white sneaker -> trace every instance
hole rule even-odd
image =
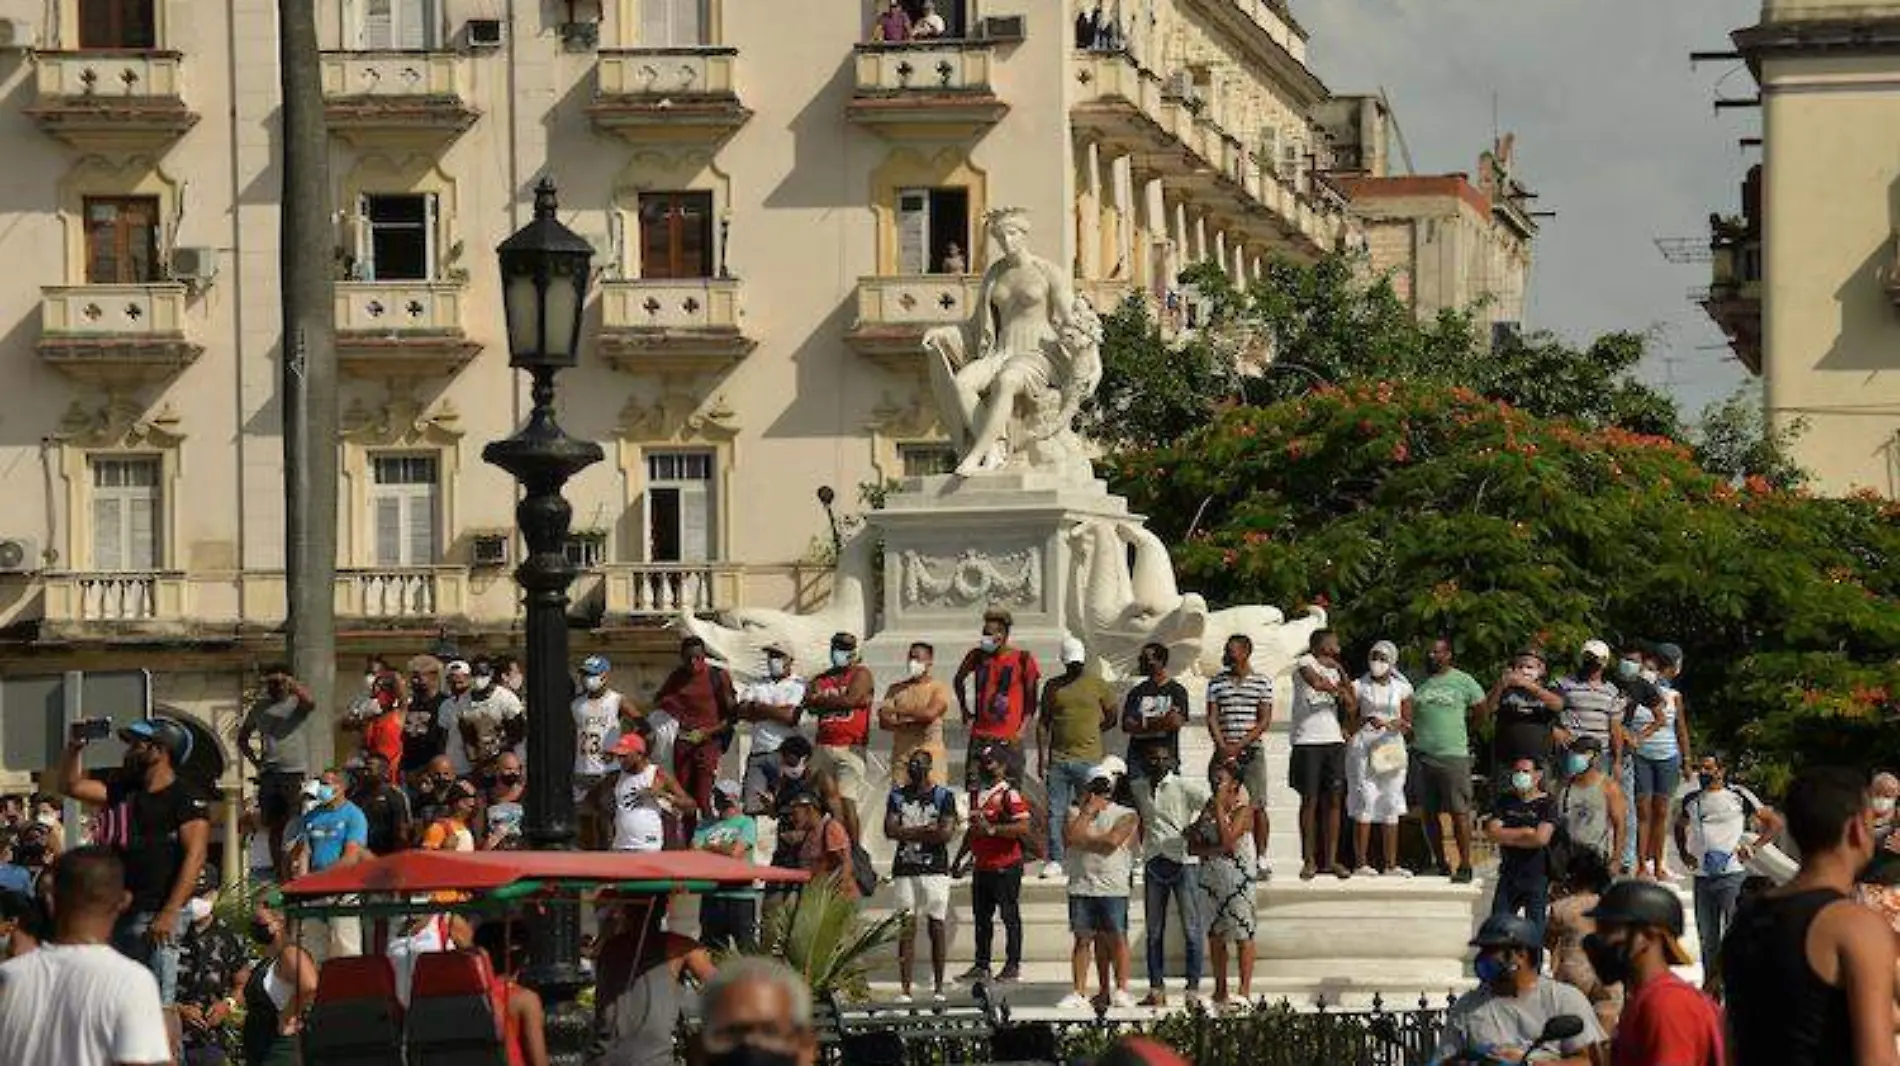
[[[1269,860],[1263,856],[1258,860],[1257,867],[1257,879],[1263,882],[1272,880],[1273,871]]]
[[[942,1004],[947,1002],[947,994],[940,988],[933,992],[932,999],[935,1004]]]
[[[1413,871],[1402,866],[1394,866],[1389,868],[1384,872],[1384,876],[1408,879],[1414,876]]]
[[[1090,1002],[1084,995],[1072,991],[1056,1004],[1057,1010],[1070,1011],[1086,1010],[1090,1008]]]
[[[1038,876],[1043,880],[1054,879],[1066,880],[1065,872],[1061,863],[1051,860],[1043,863]]]
[[[1377,870],[1367,865],[1363,865],[1354,870],[1354,876],[1369,877],[1375,877],[1379,875]]]
[[[1118,989],[1112,995],[1110,1001],[1113,1007],[1120,1009],[1132,1009],[1138,1005],[1136,999],[1126,989]]]
[[[892,998],[891,1002],[898,1005],[910,1005],[913,1001],[913,997],[909,994],[901,993]]]

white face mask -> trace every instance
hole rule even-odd
[[[1383,660],[1372,660],[1369,665],[1369,671],[1372,677],[1382,679],[1388,676],[1391,670],[1391,664]]]
[[[852,661],[852,652],[848,650],[836,649],[830,653],[830,660],[833,666],[841,669],[850,665]]]
[[[474,678],[473,685],[476,692],[487,692],[492,686],[492,677],[486,676],[478,676]]]
[[[1879,815],[1886,816],[1894,812],[1896,805],[1896,798],[1888,796],[1877,796],[1872,798],[1871,805],[1874,811]]]
[[[364,677],[364,686],[366,690],[373,692],[377,678],[377,675],[373,673],[367,673]]]
[[[767,659],[767,672],[769,677],[776,680],[786,677],[788,672],[788,665],[786,660],[774,657]]]
[[[908,675],[913,679],[920,678],[928,672],[930,664],[921,660],[912,659],[907,662]]]
[[[985,652],[995,652],[1000,646],[1001,642],[1000,638],[995,636],[986,634],[981,637],[979,641],[980,648]]]
[[[36,815],[35,820],[38,824],[50,828],[58,828],[60,821],[58,814],[47,812],[43,812]]]
[[[211,915],[213,906],[211,900],[201,897],[193,897],[187,901],[183,909],[188,918],[194,922],[203,920]]]
[[[605,677],[600,675],[591,675],[583,678],[583,686],[586,692],[596,694],[602,691],[605,687]]]

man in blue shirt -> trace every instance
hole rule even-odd
[[[333,767],[302,787],[303,812],[285,832],[285,846],[292,871],[299,871],[307,864],[308,872],[317,873],[334,867],[351,865],[372,857],[368,849],[368,821],[362,810],[346,798],[342,773]],[[361,921],[350,916],[326,920],[330,957],[361,954]]]

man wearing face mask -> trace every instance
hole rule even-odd
[[[830,668],[812,679],[805,693],[804,710],[817,718],[816,734],[817,746],[826,770],[835,780],[844,802],[843,820],[853,842],[861,841],[858,805],[866,780],[865,750],[868,744],[875,688],[872,673],[858,661],[858,638],[852,633],[839,632],[830,639]]]
[[[264,826],[269,831],[273,864],[281,868],[284,829],[295,812],[296,798],[308,771],[308,738],[303,728],[314,707],[309,689],[296,680],[283,663],[265,665],[261,671],[262,693],[254,700],[238,730],[236,739],[239,752],[258,772],[259,803]]]
[[[1086,647],[1074,637],[1064,637],[1061,648],[1064,672],[1044,683],[1037,729],[1037,772],[1046,782],[1048,801],[1048,849],[1040,876],[1047,878],[1061,872],[1067,851],[1065,828],[1070,811],[1090,784],[1092,770],[1106,755],[1102,734],[1113,727],[1120,713],[1110,685],[1086,669]]]
[[[295,873],[318,873],[332,868],[353,865],[371,857],[367,849],[368,823],[364,813],[346,798],[342,774],[332,768],[305,785],[302,814],[286,836],[289,841],[287,863]],[[322,920],[327,938],[327,958],[362,954],[361,918],[338,916]]]
[[[1440,636],[1429,650],[1430,674],[1415,687],[1412,746],[1415,754],[1431,861],[1430,873],[1449,873],[1454,883],[1469,883],[1474,877],[1471,866],[1470,813],[1472,806],[1471,752],[1468,723],[1484,707],[1486,692],[1471,675],[1455,666],[1452,639]],[[1460,863],[1454,872],[1445,849],[1445,833],[1440,819],[1448,815]]]
[[[1651,653],[1646,642],[1626,641],[1617,663],[1613,682],[1620,696],[1612,721],[1615,750],[1614,773],[1630,802],[1625,815],[1625,842],[1622,857],[1623,869],[1639,871],[1639,845],[1645,843],[1645,829],[1638,825],[1636,752],[1639,735],[1637,717],[1639,710],[1645,712],[1645,721],[1669,715],[1670,702],[1664,692],[1656,683],[1657,675],[1650,667]],[[1644,784],[1647,789],[1653,782],[1646,777]]]
[[[1671,973],[1670,966],[1688,966],[1692,960],[1679,941],[1684,925],[1681,904],[1672,888],[1631,879],[1612,886],[1586,916],[1595,922],[1597,931],[1584,939],[1583,947],[1597,976],[1606,984],[1623,984],[1627,998],[1614,1036],[1613,1066],[1727,1066],[1720,1014],[1710,999]]]
[[[417,780],[417,786],[411,798],[412,832],[416,842],[430,824],[446,815],[451,805],[451,789],[458,779],[448,758],[445,754],[431,761]]]
[[[914,753],[921,752],[928,756],[930,782],[943,785],[947,780],[948,755],[943,734],[943,720],[949,710],[950,690],[933,675],[934,647],[924,641],[911,644],[907,654],[907,677],[888,688],[877,714],[878,726],[893,733],[890,764],[899,780],[893,783],[900,789],[904,786],[903,771]]]
[[[709,662],[704,641],[694,635],[680,641],[680,665],[666,678],[655,697],[655,706],[673,717],[681,730],[675,742],[671,769],[683,789],[694,799],[693,808],[679,812],[683,821],[683,836],[690,838],[699,817],[712,815],[712,791],[723,752],[737,716],[736,697],[729,672]]]
[[[189,1066],[217,1066],[227,1061],[216,1032],[231,1015],[241,988],[236,979],[250,964],[241,936],[212,911],[220,891],[215,870],[207,866],[184,910],[188,923],[180,943],[178,1011],[182,1029],[183,1062]]]
[[[584,659],[579,667],[582,691],[572,702],[571,709],[576,731],[575,762],[573,776],[573,794],[576,804],[580,803],[599,781],[617,767],[612,750],[620,738],[624,726],[623,697],[607,684],[612,665],[604,655],[591,655]]]
[[[739,720],[751,723],[751,743],[743,776],[743,802],[747,813],[757,814],[765,809],[778,784],[778,750],[787,739],[796,733],[801,716],[806,684],[795,672],[793,658],[782,646],[774,644],[764,649],[767,680],[747,685],[739,695]]]
[[[110,843],[124,861],[125,890],[132,896],[118,917],[112,943],[122,954],[145,965],[157,979],[161,998],[169,1011],[175,1000],[178,956],[177,939],[183,928],[182,911],[205,864],[210,837],[209,804],[197,788],[180,777],[176,769],[192,752],[191,732],[173,718],[155,717],[133,721],[117,733],[126,746],[124,765],[109,784],[88,776],[81,757],[88,740],[84,736],[70,736],[59,765],[41,779],[54,782],[54,790],[96,811],[92,839]]]
[[[1138,652],[1137,671],[1141,678],[1124,696],[1120,724],[1129,737],[1124,758],[1130,769],[1130,782],[1138,781],[1146,775],[1150,752],[1161,751],[1167,753],[1175,766],[1179,764],[1179,734],[1189,717],[1190,703],[1185,687],[1168,675],[1169,651],[1164,645],[1149,642]]]
[[[407,793],[389,783],[389,763],[382,754],[373,752],[365,756],[361,765],[352,772],[348,800],[364,815],[366,826],[366,846],[372,855],[383,856],[408,848],[411,837],[411,808]]]
[[[1514,916],[1495,914],[1485,920],[1470,943],[1477,951],[1474,969],[1480,985],[1457,1000],[1449,1010],[1431,1061],[1435,1064],[1471,1061],[1516,1063],[1537,1040],[1550,1019],[1570,1015],[1584,1023],[1582,1033],[1544,1049],[1536,1061],[1561,1066],[1591,1066],[1591,1049],[1606,1040],[1588,1000],[1574,987],[1540,975],[1536,960],[1542,933],[1533,923]]]
[[[496,683],[494,662],[485,657],[478,657],[471,664],[468,690],[457,697],[454,718],[462,749],[473,773],[489,772],[502,752],[517,750],[526,733],[525,709],[519,698],[505,687]]]
[[[986,746],[1001,745],[1006,755],[1006,779],[1020,788],[1027,762],[1022,737],[1024,722],[1035,707],[1041,678],[1035,656],[1009,642],[1014,617],[1007,611],[995,607],[985,612],[978,646],[966,654],[952,680],[962,721],[971,728],[966,763],[966,788],[976,790],[975,754]],[[973,680],[973,698],[966,685],[966,680]]]
[[[405,778],[412,778],[437,757],[444,754],[447,734],[442,724],[442,711],[449,698],[442,690],[444,666],[443,660],[431,655],[418,655],[408,660],[407,669],[410,681],[410,694],[403,727],[403,749],[400,768]]]
[[[1706,752],[1697,769],[1698,788],[1684,797],[1673,831],[1679,857],[1694,872],[1693,895],[1704,973],[1714,975],[1718,950],[1733,919],[1748,872],[1745,864],[1750,855],[1747,833],[1772,829],[1775,816],[1754,793],[1739,785],[1731,785],[1726,779],[1726,760],[1720,752]]]
[[[1493,764],[1500,777],[1517,759],[1527,757],[1540,762],[1548,758],[1552,748],[1553,731],[1564,705],[1563,695],[1544,687],[1546,662],[1541,652],[1527,648],[1516,655],[1510,668],[1504,672],[1486,695],[1481,715],[1496,718],[1493,745]]]
[[[1268,806],[1269,786],[1264,738],[1274,719],[1274,678],[1252,669],[1253,640],[1243,633],[1228,637],[1223,652],[1223,670],[1207,686],[1206,699],[1207,723],[1216,745],[1216,758],[1236,761],[1240,764],[1243,784],[1253,805],[1252,818],[1253,839],[1258,856],[1257,875],[1262,881],[1272,877],[1267,857],[1269,834]]]
[[[994,976],[999,984],[1020,980],[1023,940],[1020,900],[1024,863],[1023,842],[1031,833],[1030,808],[1026,800],[1006,776],[1010,758],[1006,744],[993,742],[976,753],[976,769],[981,788],[971,795],[971,820],[962,848],[974,857],[972,896],[975,932],[975,964],[959,980],[966,982],[981,982],[990,980],[994,918],[1000,913],[1005,933],[1006,966]]]
[[[399,771],[404,749],[404,733],[406,713],[402,700],[400,679],[395,673],[386,671],[375,677],[371,683],[371,715],[361,723],[363,752],[366,758],[372,754],[380,757],[386,780],[394,786],[403,784]]]
[[[1186,987],[1190,1001],[1198,996],[1205,946],[1198,858],[1191,849],[1186,836],[1212,795],[1207,783],[1178,774],[1175,755],[1163,746],[1146,749],[1146,773],[1131,786],[1141,825],[1146,936],[1146,960],[1150,991],[1140,1004],[1147,1007],[1165,1007],[1165,944],[1168,908],[1172,899],[1182,923],[1186,954]]]
[[[1613,874],[1620,874],[1625,830],[1626,797],[1618,784],[1599,768],[1600,743],[1593,736],[1579,736],[1563,754],[1565,779],[1558,789],[1556,803],[1560,822],[1571,847],[1588,849],[1596,854]]]
[[[1786,829],[1803,856],[1795,879],[1751,898],[1739,908],[1721,948],[1721,970],[1729,1025],[1732,1066],[1893,1066],[1900,1061],[1894,1034],[1895,937],[1883,918],[1849,898],[1854,881],[1876,852],[1865,775],[1844,768],[1818,767],[1803,770],[1785,793]]]
[[[948,844],[957,829],[958,817],[955,794],[933,777],[933,756],[926,750],[911,751],[905,762],[905,782],[888,794],[884,824],[885,837],[896,845],[892,866],[893,905],[909,915],[899,936],[901,1002],[910,1002],[918,917],[926,918],[930,943],[934,998],[943,1001],[947,945],[947,920],[951,885]]]
[[[504,751],[495,760],[485,804],[481,812],[482,831],[480,850],[510,850],[520,846],[521,829],[524,816],[525,774],[520,758],[512,752]]]
[[[1508,791],[1500,796],[1483,828],[1487,836],[1499,847],[1499,867],[1491,912],[1493,916],[1522,914],[1536,932],[1535,944],[1541,944],[1548,909],[1549,891],[1546,852],[1555,832],[1556,814],[1552,798],[1541,789],[1541,769],[1534,759],[1523,757],[1512,764]]]
[[[462,726],[461,717],[469,702],[472,679],[472,667],[468,662],[457,659],[446,664],[444,672],[447,683],[446,698],[442,705],[439,721],[444,737],[444,752],[458,777],[471,773],[472,765],[467,733]]]

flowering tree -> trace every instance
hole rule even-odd
[[[1175,548],[1183,585],[1226,603],[1326,604],[1353,648],[1387,637],[1416,650],[1440,632],[1455,635],[1465,667],[1486,678],[1518,647],[1534,643],[1566,656],[1590,636],[1664,638],[1684,646],[1688,659],[1685,686],[1698,732],[1742,749],[1772,786],[1796,764],[1821,757],[1893,763],[1900,754],[1900,733],[1891,728],[1900,679],[1900,510],[1876,497],[1820,500],[1753,475],[1739,482],[1698,465],[1691,447],[1673,438],[1566,418],[1540,417],[1467,387],[1426,382],[1327,385],[1271,404],[1233,406],[1171,444],[1113,452],[1107,461],[1113,483]]]

